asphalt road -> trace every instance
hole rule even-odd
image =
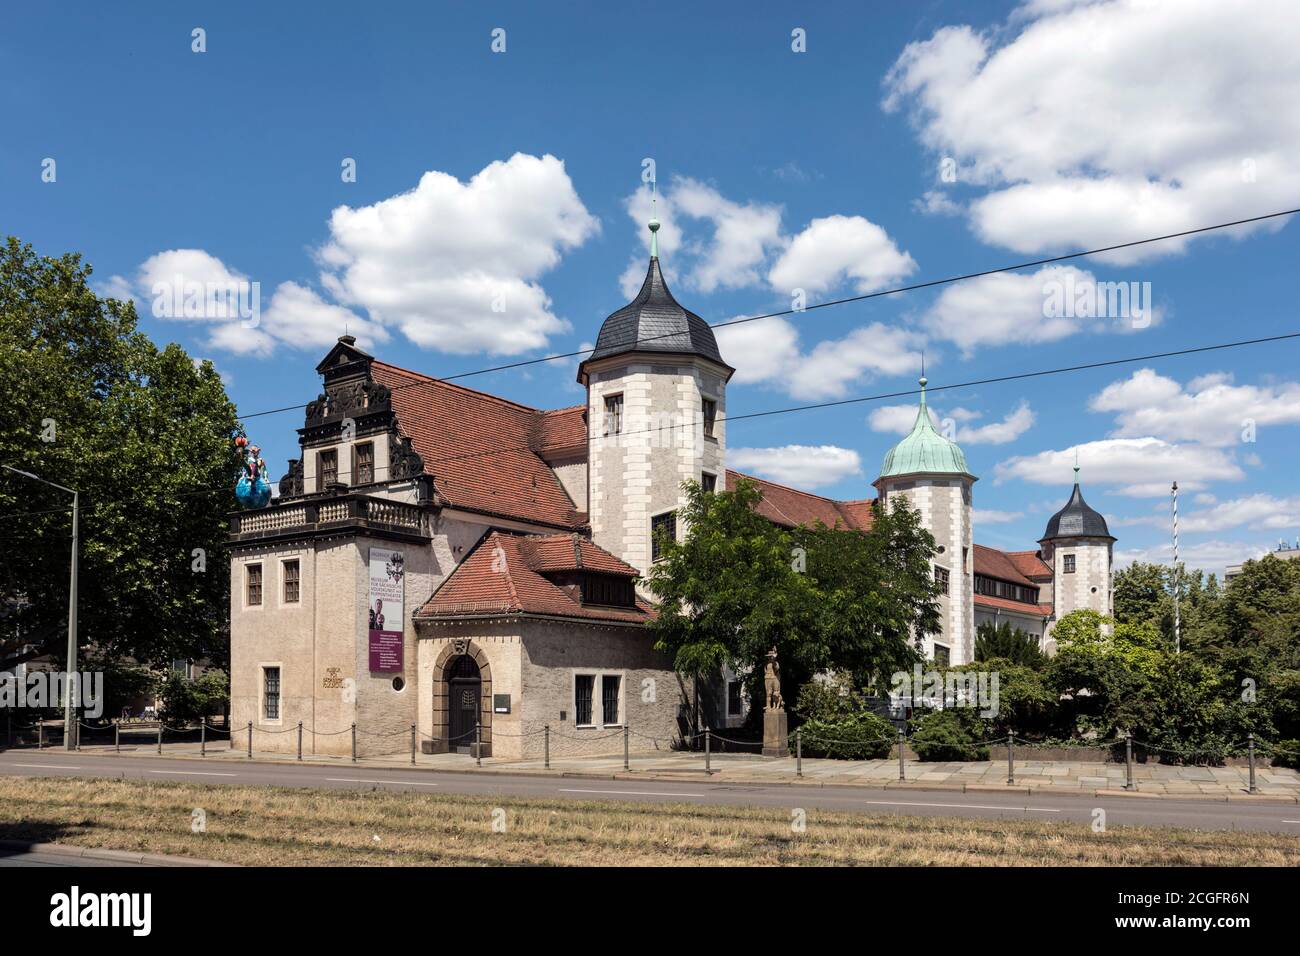
[[[15,851],[0,852],[0,867],[119,867],[124,866],[133,867],[145,865],[134,862],[91,858],[55,853]]]
[[[1300,805],[1200,801],[1159,798],[909,790],[905,791],[839,786],[828,787],[698,782],[694,780],[607,780],[549,776],[462,773],[367,767],[275,764],[239,761],[100,756],[81,752],[0,751],[0,774],[12,776],[58,776],[186,781],[200,783],[371,790],[378,789],[500,797],[547,798],[838,810],[873,813],[982,818],[1017,818],[1092,824],[1096,807],[1106,810],[1106,826],[1161,825],[1220,830],[1258,830],[1300,833]]]

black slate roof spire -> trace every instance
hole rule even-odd
[[[1088,505],[1082,495],[1079,483],[1075,481],[1071,497],[1065,506],[1050,518],[1040,542],[1054,539],[1078,537],[1108,538],[1113,541],[1114,537],[1110,535],[1104,517]]]

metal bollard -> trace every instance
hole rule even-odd
[[[201,756],[206,756],[206,717],[201,717]]]
[[[115,752],[120,754],[120,732],[121,726],[120,721],[115,723]]]
[[[302,761],[303,726],[301,720],[297,724],[297,757],[298,761]]]
[[[1249,793],[1254,794],[1258,793],[1256,782],[1255,743],[1255,737],[1253,733],[1248,733],[1249,780]]]
[[[711,768],[710,764],[711,756],[711,730],[706,725],[705,730],[705,767],[706,773],[711,773]]]
[[[1132,733],[1126,731],[1125,739],[1126,745],[1126,779],[1125,790],[1131,791],[1135,789],[1133,778],[1132,745]]]
[[[481,722],[476,718],[474,751],[476,759],[476,766],[481,767],[482,752],[481,731]]]
[[[905,769],[904,746],[905,738],[903,730],[900,728],[897,733],[897,741],[899,765],[899,781],[905,781]]]
[[[801,737],[802,729],[798,728],[796,731],[796,776],[801,778],[803,776],[802,771],[802,748]]]
[[[550,731],[549,724],[544,726],[544,769],[550,770],[550,747],[549,743],[550,737]]]
[[[253,726],[250,720],[247,727],[247,755],[248,759],[252,759],[253,755]]]
[[[629,771],[629,727],[625,722],[623,729],[624,770]]]
[[[354,764],[357,760],[357,738],[356,734],[357,730],[357,726],[354,721],[351,725],[351,731],[352,753],[351,759]]]
[[[38,750],[43,749],[44,734],[43,733],[43,720],[38,719]]]
[[[417,741],[417,724],[411,724],[411,761],[412,765],[416,765]]]
[[[157,752],[160,756],[162,754],[163,736],[163,723],[160,719],[157,736]]]
[[[1014,785],[1014,759],[1013,755],[1014,737],[1014,733],[1010,731],[1007,740],[1007,750],[1008,772],[1007,785]]]

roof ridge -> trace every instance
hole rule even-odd
[[[760,482],[798,494],[833,503],[843,503],[838,500],[783,484],[756,476],[740,472],[734,469],[727,470],[739,477]],[[870,501],[876,499],[863,499],[863,501]]]
[[[535,414],[547,411],[511,400],[498,395],[418,372],[375,359],[372,363],[372,367],[376,366],[411,377],[422,383],[451,389],[465,393],[483,397],[498,403]],[[575,408],[582,406],[571,406]]]

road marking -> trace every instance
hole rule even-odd
[[[635,795],[697,797],[705,795],[700,793],[665,792],[589,789],[572,789],[560,788],[557,792],[596,794]]]
[[[882,805],[889,806],[969,809],[1023,810],[1029,812],[1037,812],[1060,813],[1060,809],[1047,808],[1021,807],[1001,805],[985,805],[950,803],[895,802],[891,801],[863,801],[869,805]]]
[[[325,778],[326,781],[359,783],[387,784],[413,786],[423,786],[436,787],[440,784],[421,781],[393,780],[358,778]]]
[[[1290,824],[1300,824],[1300,820],[1284,820],[1280,822]]]
[[[47,764],[36,764],[14,763],[10,766],[19,767],[45,769],[81,769],[80,766]]]
[[[172,775],[196,775],[215,776],[232,777],[237,775],[234,773],[209,772],[187,771],[158,770],[151,770],[150,773]]]

